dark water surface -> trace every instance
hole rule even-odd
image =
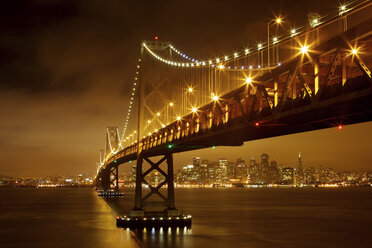
[[[120,199],[102,200],[92,188],[62,189],[0,188],[0,247],[199,247],[342,247],[372,247],[372,188],[343,188],[329,189],[319,188],[295,189],[176,189],[176,206],[193,216],[193,224],[191,229],[131,231],[116,227],[115,216],[130,210],[133,206],[134,191],[126,191],[126,196]]]

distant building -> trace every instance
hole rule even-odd
[[[218,163],[216,162],[211,162],[213,163],[209,163],[207,168],[208,178],[208,184],[214,184],[216,180],[216,172],[218,167]]]
[[[249,183],[254,183],[252,184],[260,183],[261,181],[260,176],[260,172],[259,165],[256,161],[252,155],[252,157],[250,161],[248,170],[249,172]]]
[[[220,158],[218,162],[218,166],[216,170],[215,168],[215,183],[218,184],[227,184],[228,181],[227,166],[228,161],[226,159]]]
[[[297,184],[299,184],[303,183],[303,179],[304,175],[303,171],[302,162],[301,154],[299,151],[298,159],[298,163],[297,167],[296,174],[297,179],[296,180]]]
[[[240,183],[245,183],[248,179],[248,174],[247,167],[245,163],[245,160],[241,158],[239,158],[237,159],[236,170],[236,174],[235,172],[236,180],[237,178]]]
[[[269,155],[265,153],[261,155],[261,164],[260,169],[261,179],[263,183],[269,183],[270,179],[270,174],[269,159]]]
[[[200,163],[199,176],[199,183],[204,184],[208,184],[208,167],[209,161],[207,160],[202,160],[201,165]]]
[[[281,180],[282,184],[291,185],[294,183],[294,169],[291,167],[286,167],[281,169]]]

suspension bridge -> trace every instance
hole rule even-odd
[[[369,68],[372,68],[372,6],[369,0],[361,3],[347,6],[341,6],[336,16],[326,18],[316,14],[309,15],[309,24],[301,28],[293,28],[286,31],[269,33],[273,25],[281,25],[283,20],[279,17],[267,23],[267,42],[262,43],[211,59],[192,58],[179,50],[170,42],[160,41],[157,36],[153,41],[146,40],[141,43],[141,54],[130,94],[130,102],[123,131],[121,136],[117,127],[108,127],[106,134],[106,149],[101,151],[95,182],[97,188],[107,191],[119,191],[118,174],[119,165],[136,160],[135,205],[129,216],[118,219],[122,226],[135,219],[143,224],[148,217],[178,221],[183,218],[189,220],[189,217],[181,215],[175,206],[173,172],[173,154],[193,150],[218,146],[240,146],[247,141],[333,127],[341,129],[343,125],[372,121],[372,76]],[[166,179],[158,185],[152,185],[145,179],[155,169]],[[137,113],[136,129],[129,132],[128,125],[132,112]],[[155,208],[159,212],[148,212]]]

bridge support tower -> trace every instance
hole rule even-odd
[[[170,152],[163,155],[157,162],[153,162],[146,154],[141,153],[138,157],[136,171],[135,205],[128,218],[128,216],[117,217],[117,226],[133,228],[169,227],[191,227],[191,216],[181,214],[179,210],[175,208],[174,185],[173,160],[173,156]],[[146,176],[154,170],[156,170],[164,176],[164,180],[156,186],[152,186],[149,182],[146,181]],[[143,184],[147,186],[150,191],[145,195],[143,195]],[[150,168],[143,172],[143,165],[146,161],[150,166]],[[166,196],[159,190],[164,187],[168,188]],[[159,167],[164,164],[166,164],[167,171],[165,171]]]
[[[101,180],[97,183],[103,191],[112,191],[117,192],[119,191],[118,172],[118,166],[114,166],[112,167],[103,169],[102,176],[97,180]]]
[[[154,163],[150,158],[150,157],[142,154],[138,157],[136,171],[136,178],[135,201],[135,206],[131,212],[131,216],[145,216],[145,207],[164,207],[164,213],[167,217],[172,216],[176,216],[180,215],[180,211],[175,208],[174,185],[173,160],[173,153],[167,153],[161,157],[161,159]],[[164,176],[165,180],[155,187],[146,181],[145,177],[150,174],[153,170],[156,170]],[[150,192],[143,196],[143,191],[142,184],[147,185],[150,190]],[[150,165],[150,168],[144,172],[143,169],[143,163],[146,162]],[[150,201],[153,195],[157,195],[162,200],[158,201]],[[161,194],[160,189],[167,186],[167,192],[166,197],[162,192]],[[167,167],[167,173],[159,167],[165,162]]]

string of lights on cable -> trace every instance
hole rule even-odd
[[[170,44],[169,48],[180,56],[188,62],[180,61],[170,60],[163,57],[159,55],[150,49],[146,43],[142,44],[151,55],[155,58],[162,62],[172,66],[181,67],[209,67],[220,69],[267,69],[260,65],[252,66],[254,65],[236,67],[238,66],[228,66],[224,65],[237,60],[243,58],[248,55],[252,55],[261,52],[266,49],[270,48],[270,44],[275,45],[279,45],[280,43],[289,39],[307,32],[306,27],[299,27],[290,29],[287,36],[277,37],[271,37],[271,41],[264,43],[258,43],[255,48],[245,48],[228,55],[223,56],[219,56],[214,59],[202,59],[198,60],[189,56]],[[310,21],[310,26],[313,28],[317,28],[323,23],[335,17],[333,16],[322,16],[317,15],[312,17]],[[339,6],[339,10],[337,16],[341,16],[346,14],[356,7],[349,7],[345,4]],[[272,21],[278,24],[282,22],[282,17],[278,17]],[[277,63],[274,67],[282,65],[281,63]],[[155,40],[158,40],[158,36],[156,36]]]

